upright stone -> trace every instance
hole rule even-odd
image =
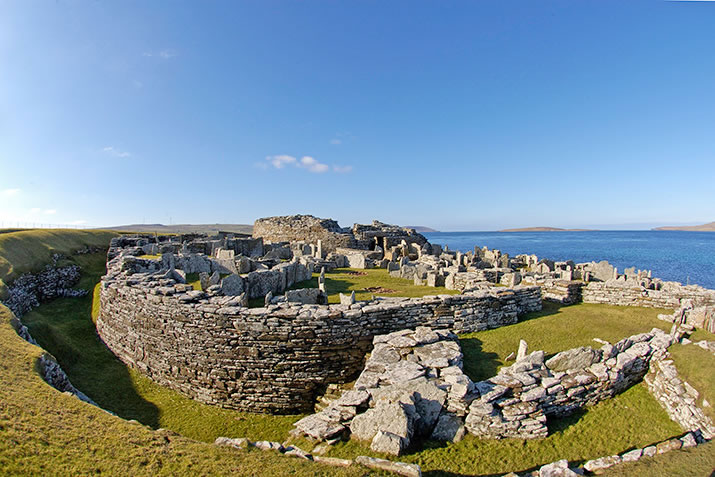
[[[518,349],[516,361],[519,361],[526,357],[528,353],[528,345],[526,341],[522,339],[521,339],[519,343],[519,347]]]

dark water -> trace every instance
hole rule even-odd
[[[637,269],[652,270],[653,276],[666,280],[700,285],[715,290],[715,232],[649,231],[595,231],[591,232],[437,232],[423,234],[433,243],[448,245],[451,250],[470,251],[475,245],[498,249],[513,256],[522,253],[535,254],[540,258],[547,258],[558,261],[569,259],[578,262],[607,260],[622,273],[624,269],[633,266]]]

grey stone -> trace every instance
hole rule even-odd
[[[230,296],[236,296],[241,295],[244,291],[244,286],[243,279],[238,275],[233,274],[226,277],[221,280],[221,291],[223,295]]]
[[[546,366],[553,371],[565,371],[571,369],[580,369],[588,367],[598,360],[600,356],[596,351],[589,347],[581,347],[560,352],[545,362]]]
[[[440,415],[431,435],[431,439],[443,441],[458,442],[464,437],[466,430],[462,419],[450,413],[445,413]]]
[[[379,430],[372,439],[370,447],[372,451],[385,453],[397,456],[401,454],[405,446],[403,438],[390,432]]]
[[[356,463],[371,468],[388,471],[400,475],[407,477],[421,477],[421,469],[419,465],[399,462],[394,462],[389,460],[369,457],[367,456],[358,456],[355,460]]]

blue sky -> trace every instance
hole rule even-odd
[[[19,222],[96,226],[135,223],[249,223],[261,216],[305,213],[335,218],[344,226],[377,218],[392,223],[431,226],[441,230],[488,230],[516,226],[640,228],[658,225],[715,221],[715,2],[611,1],[501,2],[267,1],[153,2],[0,0],[0,220],[6,226]]]

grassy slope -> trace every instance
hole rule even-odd
[[[364,471],[358,468],[343,470],[301,462],[274,454],[257,451],[240,452],[195,441],[163,431],[153,431],[143,425],[126,421],[57,391],[45,383],[36,372],[36,363],[43,350],[22,340],[10,325],[11,312],[0,304],[0,467],[2,475],[84,475],[93,474],[128,475],[253,475],[260,473],[267,475],[363,475]]]
[[[5,294],[5,283],[25,272],[38,270],[51,261],[52,253],[58,253],[69,254],[88,245],[96,247],[107,247],[111,238],[117,235],[115,232],[101,231],[62,230],[58,229],[44,230],[40,229],[0,234],[0,298]]]

